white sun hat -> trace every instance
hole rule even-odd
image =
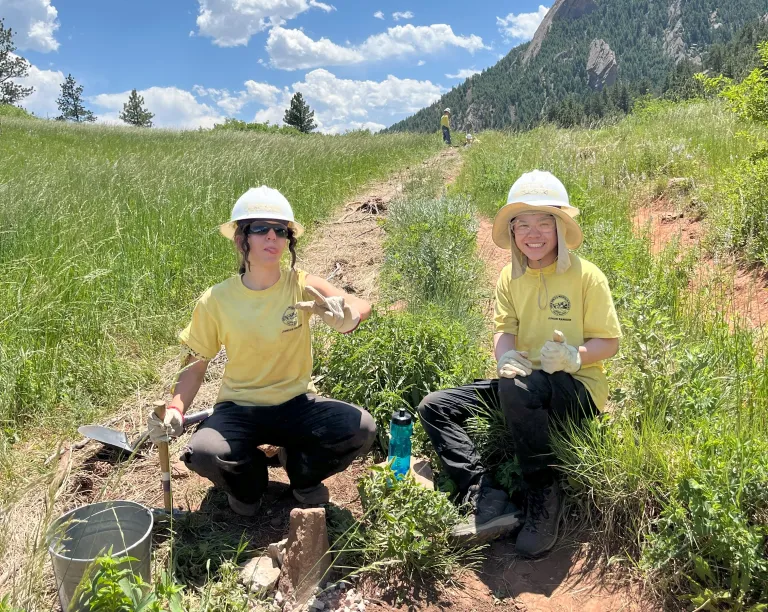
[[[220,225],[220,234],[233,241],[238,221],[247,219],[264,219],[284,221],[293,232],[294,237],[299,238],[304,232],[303,226],[295,220],[291,205],[288,201],[278,190],[262,185],[261,187],[248,189],[236,202],[232,210],[230,221]]]
[[[509,222],[522,213],[546,213],[551,214],[561,221],[565,231],[565,243],[569,249],[579,248],[583,240],[582,230],[574,219],[579,213],[579,209],[570,205],[569,197],[563,183],[549,172],[534,170],[523,175],[514,183],[509,192],[506,205],[502,207],[495,216],[492,233],[493,242],[501,248],[510,249],[512,241]]]
[[[450,108],[445,108],[443,112],[447,112],[449,113],[451,112]]]

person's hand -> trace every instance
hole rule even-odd
[[[308,285],[304,288],[314,301],[299,302],[295,305],[296,309],[316,314],[331,328],[341,333],[348,333],[354,330],[360,323],[360,314],[346,302],[344,296],[336,296],[326,297],[319,293],[314,287]]]
[[[533,370],[533,364],[529,361],[527,352],[519,352],[515,350],[510,350],[502,355],[497,364],[497,372],[500,378],[515,378],[519,376],[523,377],[531,374]]]
[[[178,437],[184,432],[184,418],[180,408],[173,406],[168,406],[163,420],[159,419],[154,411],[150,412],[147,423],[150,440],[154,443],[163,442],[168,442],[171,437]]]
[[[540,357],[542,369],[549,374],[559,371],[563,371],[572,374],[578,371],[581,367],[581,358],[578,348],[567,344],[565,336],[561,331],[555,330],[552,341],[547,341],[541,350]]]

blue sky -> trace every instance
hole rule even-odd
[[[37,91],[21,104],[40,116],[55,116],[59,84],[69,72],[84,86],[88,103],[102,121],[114,121],[131,88],[139,89],[158,126],[180,128],[209,127],[227,117],[279,123],[293,91],[301,91],[314,109],[321,130],[333,133],[363,127],[378,130],[429,104],[473,72],[492,65],[511,48],[529,39],[551,3],[525,0],[477,3],[453,0],[134,0],[0,0],[0,16],[16,33],[17,51],[34,65],[27,80]]]

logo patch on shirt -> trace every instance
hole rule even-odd
[[[571,304],[569,299],[563,295],[555,295],[550,302],[550,309],[553,314],[560,317],[567,315],[571,308]]]
[[[282,320],[283,324],[289,327],[296,327],[298,324],[298,314],[294,306],[287,307],[282,316]]]

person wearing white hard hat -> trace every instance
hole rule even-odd
[[[440,124],[442,129],[444,143],[451,146],[450,123],[450,108],[446,108],[443,113]]]
[[[491,237],[499,247],[510,250],[511,262],[501,272],[496,289],[494,344],[498,378],[427,395],[419,406],[419,416],[448,474],[457,484],[464,499],[475,511],[470,520],[456,529],[454,536],[471,543],[517,533],[516,552],[534,558],[552,549],[557,539],[562,504],[550,444],[550,430],[566,421],[576,422],[593,417],[606,405],[608,386],[601,362],[617,353],[621,331],[606,276],[593,264],[569,251],[582,245],[582,230],[574,219],[580,211],[571,205],[564,185],[549,172],[535,171],[523,175],[511,188],[506,203],[495,216]],[[482,406],[501,406],[525,485],[525,494],[515,505],[491,478],[465,428],[467,420]]]
[[[370,305],[362,299],[347,294],[321,278],[295,268],[295,244],[305,229],[296,221],[290,204],[279,191],[265,186],[250,189],[236,201],[229,221],[220,226],[221,234],[234,242],[239,260],[239,273],[207,290],[197,302],[189,325],[179,335],[186,356],[163,421],[151,414],[148,422],[151,438],[156,442],[183,433],[184,415],[192,403],[204,379],[209,362],[225,347],[227,360],[213,413],[193,435],[181,458],[191,470],[207,478],[226,492],[232,510],[247,517],[255,514],[268,483],[267,457],[259,445],[280,446],[279,459],[286,469],[296,500],[311,505],[327,503],[330,495],[322,480],[345,469],[357,456],[368,452],[376,436],[376,426],[370,414],[357,406],[317,395],[312,380],[310,320],[313,313],[338,332],[351,333],[370,313]],[[290,252],[290,268],[280,264],[286,249]]]

